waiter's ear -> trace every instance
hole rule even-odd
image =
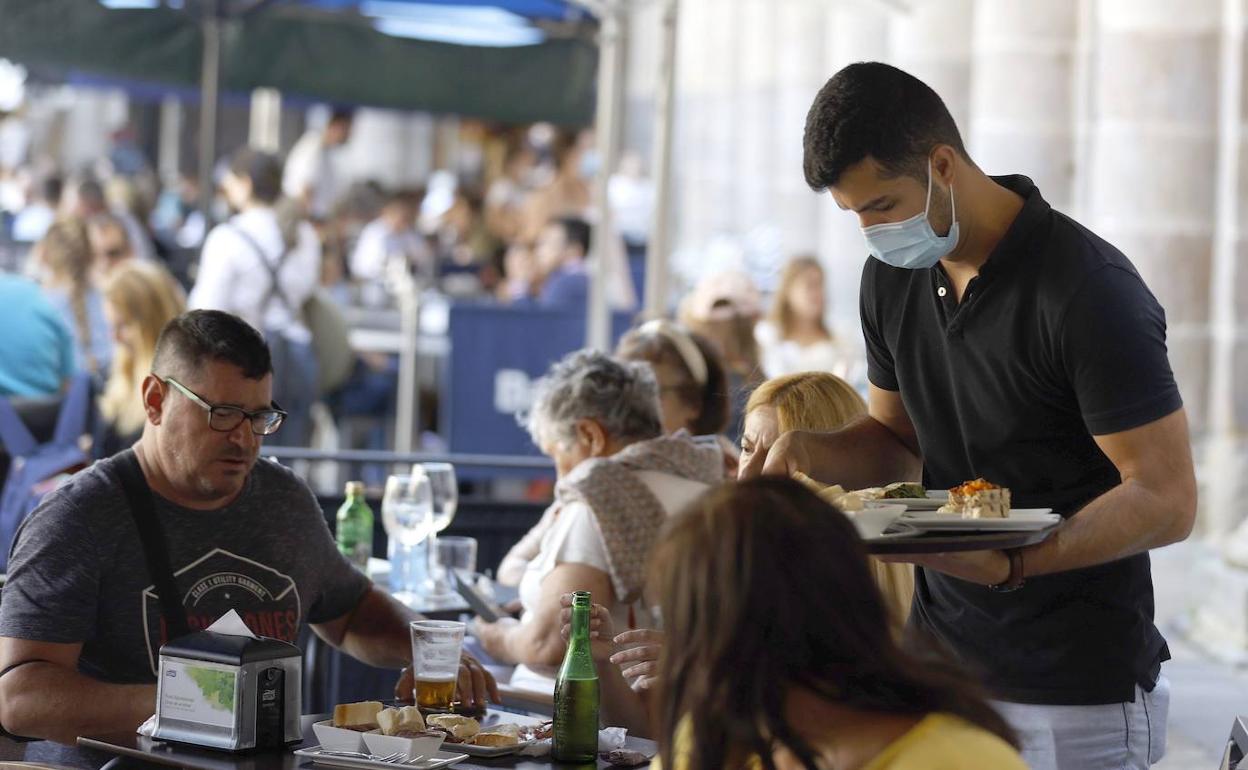
[[[165,384],[153,374],[148,374],[142,384],[141,392],[145,411],[148,421],[154,425],[160,425],[163,413],[163,402],[166,390]]]
[[[957,163],[958,153],[952,146],[943,144],[935,147],[930,156],[932,174],[935,181],[941,182],[947,188],[957,180],[954,180]]]

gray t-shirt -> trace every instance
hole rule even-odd
[[[97,462],[46,497],[19,529],[10,554],[8,579],[0,596],[0,635],[31,640],[83,644],[79,665],[80,672],[111,683],[155,683],[160,645],[166,640],[160,607],[116,468],[122,455]],[[259,460],[236,501],[218,510],[189,510],[155,495],[155,508],[168,544],[170,561],[193,630],[206,627],[233,608],[255,633],[294,643],[303,623],[324,623],[351,612],[371,585],[338,551],[319,506],[308,487],[290,471],[272,461]],[[84,753],[49,744],[33,744],[27,755],[66,763],[83,765]]]

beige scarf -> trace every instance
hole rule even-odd
[[[655,471],[710,485],[724,481],[723,455],[719,447],[696,444],[686,431],[636,443],[609,457],[591,459],[583,462],[557,484],[557,499],[563,504],[578,500],[585,503],[592,512],[605,545],[611,580],[618,601],[629,604],[641,595],[646,563],[667,513],[661,502],[637,474],[642,471]]]

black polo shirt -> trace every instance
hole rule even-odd
[[[1067,517],[1120,482],[1120,475],[1092,438],[1132,429],[1172,414],[1182,403],[1167,357],[1164,312],[1126,256],[1079,224],[1050,208],[1029,178],[1010,175],[995,180],[1025,198],[1024,207],[958,303],[944,267],[906,271],[868,258],[862,277],[861,315],[867,347],[869,380],[878,387],[898,392],[916,429],[927,487],[940,490],[980,476],[1011,489],[1015,508],[1047,507]],[[1151,675],[1170,654],[1153,621],[1154,604],[1149,557],[1146,553],[1091,568],[1027,579],[1022,589],[1005,594],[919,567],[911,622],[947,643],[971,668],[979,672],[995,697],[1023,703],[1076,705],[1133,701],[1136,683],[1151,687]]]

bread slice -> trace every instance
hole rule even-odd
[[[426,727],[425,722],[418,708],[414,706],[404,706],[400,708],[386,708],[377,715],[377,722],[384,735],[391,736],[398,735],[400,731],[423,732]]]
[[[349,704],[340,704],[335,706],[333,717],[333,726],[338,728],[363,731],[378,729],[378,714],[383,710],[383,705],[376,701],[369,701]]]
[[[488,730],[480,732],[473,738],[472,743],[477,746],[490,747],[498,747],[513,746],[519,744],[519,726],[512,724],[505,724],[492,727]]]
[[[461,742],[469,741],[480,732],[480,725],[477,720],[464,716],[452,714],[430,715],[426,721],[428,726],[441,728],[447,731],[456,741]]]

